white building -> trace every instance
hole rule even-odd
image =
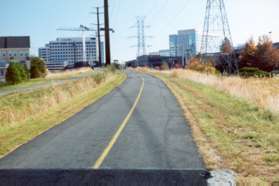
[[[85,62],[84,60],[83,62],[83,45],[82,38],[58,38],[54,41],[51,41],[42,48],[39,49],[39,57],[43,58],[45,61],[49,69],[63,69],[67,67],[73,67],[76,63]],[[92,37],[88,38],[86,38],[86,56],[87,60],[86,63],[88,63],[92,65],[98,61],[97,53],[97,49],[96,38]],[[104,59],[103,57],[102,55],[102,59]]]
[[[5,81],[5,77],[7,69],[9,65],[9,63],[4,61],[0,61],[0,82],[3,81]]]

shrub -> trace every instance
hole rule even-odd
[[[31,66],[30,73],[32,79],[38,78],[42,78],[46,77],[47,73],[47,71],[44,61],[42,59],[35,57],[36,58],[32,58],[31,62]]]
[[[169,66],[167,62],[163,62],[160,68],[162,69],[160,70],[169,70]]]
[[[249,77],[259,77],[257,78],[271,77],[271,74],[267,72],[261,70],[257,68],[250,67],[246,67],[241,69],[240,70],[240,76],[248,78]]]
[[[219,74],[218,70],[214,67],[213,63],[209,60],[208,59],[207,63],[203,63],[199,60],[201,59],[194,58],[192,60],[191,58],[189,65],[188,64],[188,69],[204,73],[215,74]]]
[[[247,42],[240,56],[240,62],[239,66],[240,68],[247,67],[252,67],[257,68],[263,71],[272,72],[270,71],[274,70],[279,67],[279,50],[274,48],[272,42],[267,36],[264,36],[259,38],[258,44],[255,43],[252,39]]]
[[[93,76],[93,78],[96,83],[96,84],[100,84],[104,79],[105,81],[105,74],[103,73],[97,73],[97,74]]]
[[[174,78],[178,78],[179,76],[178,72],[177,71],[173,71],[171,74],[171,77]]]
[[[25,73],[27,77],[27,80],[31,79],[30,78],[30,72],[26,64],[24,64],[23,67]]]
[[[6,73],[6,79],[7,83],[12,84],[17,84],[22,82],[28,80],[29,75],[28,74],[27,68],[22,64],[14,62],[11,62],[9,65],[9,66]]]
[[[114,73],[118,70],[120,69],[120,65],[115,63],[112,64],[107,66],[106,69],[111,72]]]
[[[120,70],[121,69],[121,65],[118,63],[114,63],[113,62],[112,67],[113,65],[116,70]]]

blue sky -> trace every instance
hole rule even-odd
[[[136,16],[146,16],[146,24],[151,26],[146,31],[146,35],[153,35],[152,39],[146,40],[152,47],[148,48],[148,52],[156,51],[160,49],[168,48],[168,35],[177,32],[178,29],[187,29],[194,28],[201,32],[204,18],[206,0],[110,0],[111,27],[115,29],[116,33],[112,34],[112,55],[114,59],[127,60],[135,57],[136,53],[136,48],[130,48],[137,43],[135,39],[129,39],[129,36],[136,35],[136,30],[131,28],[136,22]],[[98,5],[102,6],[102,0],[2,0],[1,5],[0,18],[0,23],[1,27],[0,32],[0,36],[31,35],[32,54],[37,54],[37,49],[49,41],[59,37],[73,36],[79,37],[81,33],[75,32],[63,32],[55,30],[60,27],[78,27],[80,24],[89,25],[96,22],[96,18],[88,13],[94,10],[94,6]],[[272,31],[272,37],[274,41],[279,41],[279,27],[278,16],[279,0],[225,0],[228,15],[233,38],[235,45],[243,43],[251,37],[257,38],[259,36]]]

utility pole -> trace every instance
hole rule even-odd
[[[102,53],[101,49],[102,49],[101,45],[101,41],[100,28],[100,20],[99,13],[100,15],[99,8],[100,7],[96,7],[97,11],[97,35],[98,39],[97,37],[98,41],[98,54],[99,62],[99,66],[102,66]]]
[[[105,35],[105,39],[106,55],[106,65],[110,65],[111,63],[111,58],[110,41],[110,34],[109,17],[109,9],[108,0],[104,0],[104,13],[105,29],[104,27]]]

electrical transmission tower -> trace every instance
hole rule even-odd
[[[221,52],[223,56],[223,60],[225,64],[225,72],[232,73],[238,71],[237,63],[233,47],[233,43],[229,23],[225,6],[224,0],[207,0],[206,8],[206,12],[204,22],[202,39],[201,44],[201,48],[200,52],[202,57],[203,62],[208,62],[208,57]],[[224,54],[224,51],[221,51],[222,46],[225,42],[231,46],[232,50],[229,55],[228,53]]]
[[[149,27],[150,26],[145,25],[145,18],[143,17],[137,17],[137,23],[135,27],[132,28],[137,28],[137,36],[132,36],[132,38],[137,38],[137,46],[136,44],[137,50],[137,57],[144,55],[146,55],[146,51],[147,52],[146,48],[150,47],[150,45],[146,45],[146,38],[151,38],[151,36],[147,36],[145,33],[145,29]]]

